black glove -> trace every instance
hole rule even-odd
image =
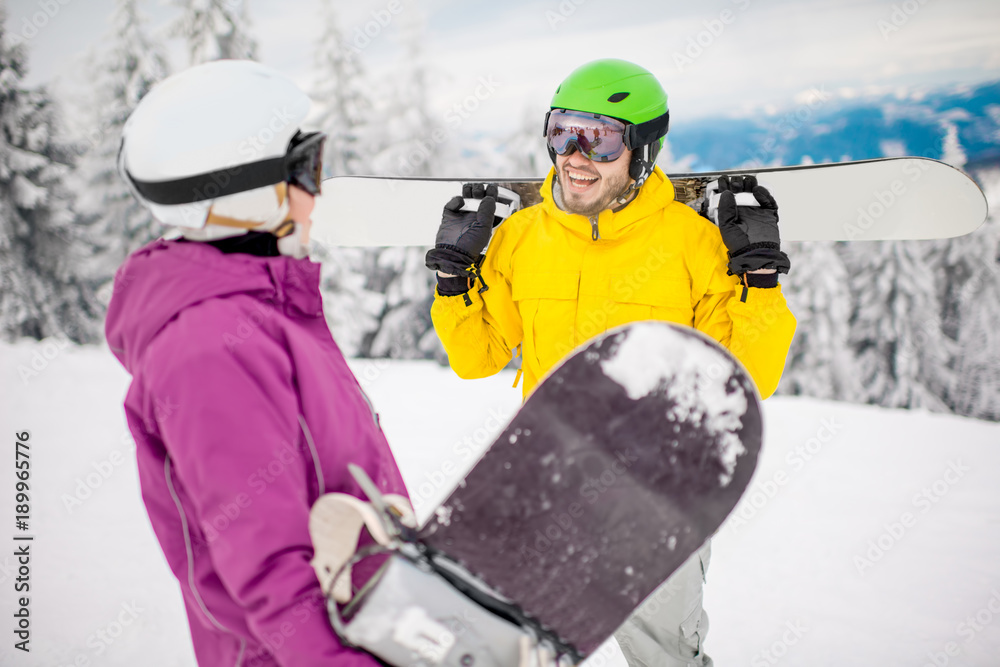
[[[720,176],[718,183],[719,192],[717,210],[710,210],[707,198],[703,206],[702,213],[714,221],[719,227],[729,255],[728,274],[741,276],[748,272],[760,269],[774,269],[779,273],[788,273],[790,262],[786,254],[780,251],[780,241],[777,204],[767,189],[759,185],[754,175],[741,176]],[[751,193],[759,206],[737,205],[736,196],[740,193]]]
[[[426,254],[425,263],[428,268],[444,273],[465,276],[471,274],[478,277],[478,268],[483,250],[489,242],[494,224],[498,189],[496,185],[474,184],[463,184],[463,194],[451,199],[444,207],[441,224],[436,237],[436,246]],[[476,212],[461,211],[467,199],[480,199]]]

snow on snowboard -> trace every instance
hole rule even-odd
[[[704,195],[706,186],[723,174],[756,174],[778,201],[782,241],[917,240],[955,237],[973,232],[987,217],[986,198],[976,183],[963,172],[942,162],[925,158],[905,157],[827,164],[670,175],[678,201],[691,205]],[[317,197],[311,238],[326,246],[432,246],[446,201],[461,193],[463,180],[339,176],[324,180],[322,197]],[[479,179],[474,182],[494,182],[518,194],[521,208],[537,203],[542,179]]]
[[[395,554],[372,581],[345,606],[330,601],[331,620],[341,636],[394,664],[517,665],[516,652],[490,624],[499,618],[575,664],[609,638],[631,613],[718,529],[750,483],[761,445],[761,413],[756,389],[740,363],[716,343],[691,328],[660,322],[638,322],[606,332],[577,350],[546,376],[497,439],[425,525],[413,531],[396,518],[408,514],[388,508],[371,485],[369,493],[394,537],[378,539]],[[314,507],[311,526],[316,552],[314,563],[325,591],[331,591],[344,556],[331,557],[324,543],[336,530],[336,512],[325,505],[326,495]],[[442,586],[476,609],[473,614],[440,602],[446,595],[425,583],[401,585],[400,568],[422,571],[422,576],[451,582]]]

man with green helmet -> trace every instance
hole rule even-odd
[[[796,325],[782,294],[777,275],[789,271],[789,259],[780,249],[777,204],[753,176],[720,179],[718,202],[702,215],[674,199],[673,185],[655,162],[668,129],[667,95],[652,73],[627,61],[607,59],[587,63],[570,74],[557,89],[545,119],[545,138],[554,165],[541,189],[543,202],[515,213],[492,233],[497,220],[495,186],[470,186],[446,204],[435,247],[427,255],[427,266],[437,271],[438,285],[431,315],[454,370],[462,378],[480,378],[496,373],[520,352],[525,397],[548,370],[581,343],[613,327],[637,320],[663,320],[691,326],[719,341],[744,363],[764,399],[776,390]],[[702,584],[710,553],[707,546],[673,575],[616,635],[631,666],[711,665],[702,648],[708,621],[702,609]],[[737,205],[737,194],[755,199],[757,206]]]

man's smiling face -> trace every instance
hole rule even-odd
[[[631,180],[628,172],[632,153],[628,151],[612,162],[596,162],[587,158],[578,150],[573,150],[569,155],[556,155],[556,174],[562,191],[563,203],[568,212],[590,217],[599,214],[603,209],[611,208],[616,198],[624,192]]]

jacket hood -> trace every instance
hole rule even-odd
[[[598,231],[601,239],[612,240],[620,236],[638,221],[661,210],[675,198],[674,188],[669,179],[659,167],[654,167],[653,172],[639,190],[638,194],[629,204],[615,212],[609,209],[602,210],[598,217]],[[555,181],[555,168],[552,167],[540,190],[546,213],[574,232],[586,237],[591,237],[593,229],[590,219],[586,216],[568,213],[558,207],[553,194],[553,185]]]
[[[133,253],[116,272],[113,293],[108,309],[105,332],[111,351],[129,372],[133,373],[144,351],[164,326],[185,309],[205,300],[239,294],[250,294],[273,302],[290,314],[313,317],[322,316],[322,304],[318,289],[320,265],[306,259],[298,260],[288,257],[261,257],[240,253],[227,254],[209,245],[197,242],[157,240]]]

